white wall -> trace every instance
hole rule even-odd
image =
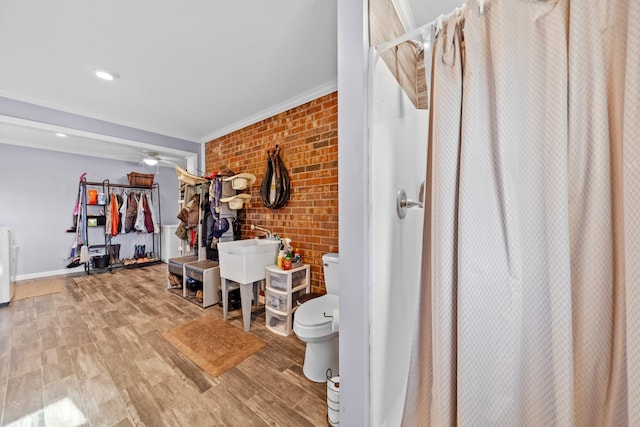
[[[72,215],[77,195],[79,175],[87,171],[87,181],[101,181],[108,178],[112,183],[127,184],[126,174],[132,171],[142,172],[142,166],[135,163],[110,160],[4,144],[0,144],[0,225],[11,228],[16,242],[19,247],[17,267],[18,279],[44,276],[69,272],[64,261],[69,255],[70,248],[76,235],[64,231],[72,225]],[[160,167],[154,181],[160,184],[161,219],[163,224],[177,224],[177,202],[178,196],[176,175],[173,168]],[[122,236],[119,241],[133,247],[135,237]],[[148,166],[145,173],[156,173],[155,167],[151,171]]]
[[[370,250],[371,286],[371,376],[371,426],[396,426],[400,424],[406,392],[410,354],[417,311],[424,209],[415,208],[409,209],[404,220],[398,217],[396,207],[397,191],[405,188],[408,199],[417,200],[420,186],[426,177],[426,167],[428,124],[428,111],[415,109],[383,62],[376,56],[370,65],[373,69],[372,85],[369,94],[372,105],[372,113],[369,119],[371,159],[371,246]]]
[[[369,170],[367,126],[367,90],[368,0],[354,1],[338,1],[338,102],[339,198],[340,295],[340,403],[341,409],[340,416],[341,426],[369,426],[369,268],[368,249],[369,223],[368,219],[369,203],[368,180]]]

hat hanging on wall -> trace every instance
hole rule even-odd
[[[243,193],[244,194],[237,194],[237,195],[220,199],[221,202],[229,204],[229,208],[235,210],[243,208],[244,203],[251,199],[251,195]]]
[[[238,190],[244,190],[249,186],[255,183],[256,179],[255,175],[248,173],[240,173],[240,174],[225,178],[223,178],[223,181],[231,181],[233,189]]]
[[[226,218],[218,218],[220,219],[216,219],[214,226],[214,237],[216,238],[220,238],[229,228],[230,227],[229,222]]]

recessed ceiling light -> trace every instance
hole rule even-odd
[[[111,81],[112,81],[118,78],[120,76],[116,73],[111,71],[109,71],[102,69],[97,69],[94,71],[96,76],[104,80]]]
[[[65,137],[68,135],[60,132],[56,132],[55,135],[59,137]]]

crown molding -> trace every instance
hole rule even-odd
[[[202,138],[200,142],[204,144],[215,139],[251,125],[267,118],[272,117],[278,114],[333,92],[337,90],[337,79],[303,93],[293,98],[291,98],[281,103],[259,112],[242,120],[220,129],[213,131]]]

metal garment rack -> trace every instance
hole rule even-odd
[[[155,192],[157,203],[156,219],[159,227],[161,223],[161,205],[159,184],[155,183],[150,187],[133,186],[124,184],[111,184],[107,178],[101,182],[88,182],[84,177],[82,181],[84,194],[81,212],[84,219],[82,222],[83,231],[87,237],[87,244],[88,248],[102,248],[106,251],[111,242],[112,236],[104,231],[104,244],[92,245],[89,242],[88,218],[92,216],[87,213],[88,204],[87,197],[88,187],[101,187],[104,194],[109,198],[112,188],[118,188],[132,190],[142,192],[146,191]],[[162,233],[158,231],[157,236],[153,232],[152,241],[152,252],[156,255],[154,260],[147,262],[130,264],[126,265],[122,263],[113,265],[109,264],[107,267],[98,269],[111,271],[115,268],[119,268],[124,267],[129,268],[133,268],[156,264],[161,262]],[[84,264],[84,269],[87,274],[91,274],[91,270],[97,269],[91,266],[91,261],[89,258]],[[106,210],[108,203],[101,205],[89,205],[92,206],[101,206]]]

